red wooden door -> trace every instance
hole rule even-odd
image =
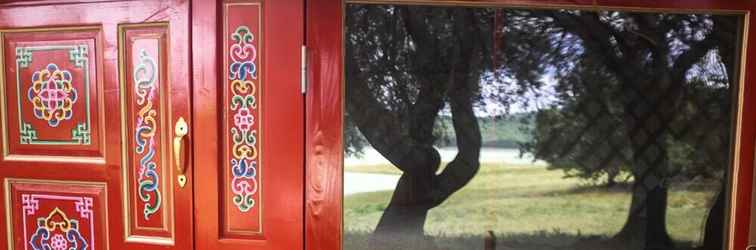
[[[63,2],[37,1],[0,4],[0,93],[0,105],[2,113],[2,139],[0,161],[0,197],[3,201],[0,211],[0,244],[7,249],[193,249],[191,171],[182,177],[182,171],[190,168],[189,150],[184,150],[190,136],[181,137],[191,125],[189,70],[189,2],[172,1],[77,1]]]
[[[197,249],[303,249],[303,224],[304,138],[303,97],[300,88],[301,47],[303,43],[303,0],[229,0],[225,1],[195,1],[193,6],[194,34],[204,34],[194,37],[195,86],[194,97],[195,128],[204,132],[194,134],[195,175],[203,177],[195,180],[196,190],[195,200],[196,238]]]

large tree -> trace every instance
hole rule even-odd
[[[478,171],[481,136],[473,108],[474,101],[478,98],[479,87],[478,82],[486,68],[484,53],[489,46],[481,40],[487,38],[484,29],[486,18],[481,18],[480,13],[471,9],[457,8],[423,8],[409,7],[350,5],[348,9],[346,63],[346,91],[348,120],[356,126],[369,144],[403,172],[389,204],[380,220],[375,233],[376,239],[384,244],[403,238],[422,238],[424,225],[428,210],[439,205],[451,195],[469,182]],[[434,127],[440,111],[448,104],[451,114],[459,152],[453,161],[447,164],[440,173],[436,173],[441,166],[440,155],[433,146],[435,142]]]
[[[539,112],[533,141],[524,148],[558,168],[576,169],[585,176],[606,171],[615,171],[619,165],[634,176],[632,201],[626,224],[616,238],[641,244],[647,249],[669,249],[672,244],[666,229],[667,196],[670,178],[682,175],[710,174],[726,169],[729,132],[730,88],[732,84],[737,19],[733,17],[703,15],[568,11],[531,12],[555,32],[570,34],[580,48],[573,62],[558,69],[558,101],[550,108]],[[723,212],[719,203],[712,212],[714,219]],[[720,64],[725,65],[719,72],[709,69]],[[709,220],[712,226],[721,222]]]

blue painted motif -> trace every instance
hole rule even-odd
[[[232,156],[230,160],[232,178],[231,185],[231,190],[233,194],[233,201],[240,212],[248,212],[256,205],[254,196],[257,192],[258,184],[256,179],[258,164],[257,131],[254,126],[255,120],[253,113],[257,108],[256,97],[256,84],[252,81],[257,79],[257,67],[255,63],[257,52],[253,43],[254,36],[247,26],[239,26],[230,37],[235,42],[230,48],[230,58],[229,75],[231,96],[229,105],[233,116],[233,127],[231,128]]]
[[[141,158],[139,162],[140,169],[138,178],[138,193],[140,200],[144,203],[143,214],[145,220],[149,220],[151,216],[159,211],[161,207],[162,199],[161,190],[159,189],[160,177],[156,170],[157,166],[155,161],[156,151],[156,141],[155,137],[157,129],[157,111],[154,106],[153,101],[155,98],[157,87],[155,81],[157,73],[157,67],[155,61],[145,50],[140,51],[139,63],[135,68],[133,73],[135,94],[137,107],[139,108],[137,115],[134,134],[135,144],[135,151]]]

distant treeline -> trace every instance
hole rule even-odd
[[[506,115],[483,117],[478,118],[482,139],[482,143],[484,147],[514,148],[518,148],[520,143],[528,142],[531,138],[529,131],[534,125],[533,113],[518,113]],[[439,147],[456,146],[456,139],[450,116],[441,116],[436,121],[435,129],[438,139],[435,145]]]

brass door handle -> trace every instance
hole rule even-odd
[[[183,152],[183,139],[188,133],[189,128],[186,122],[183,117],[180,117],[175,125],[174,132],[173,147],[174,159],[174,163],[177,169],[178,173],[178,182],[180,187],[184,187],[186,183],[186,178],[185,174],[186,168],[182,158]]]

